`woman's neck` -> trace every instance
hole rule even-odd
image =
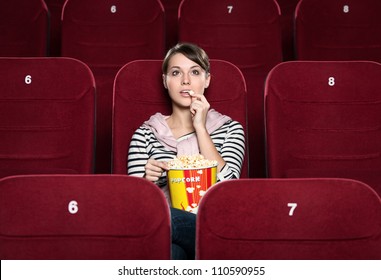
[[[172,132],[172,133],[176,139],[184,135],[194,132],[194,129],[191,114],[189,110],[189,109],[185,110],[173,110],[172,114],[167,118],[167,123]]]

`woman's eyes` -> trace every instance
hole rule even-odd
[[[180,71],[174,70],[176,71],[172,71],[171,74],[172,76],[176,76],[180,75]]]
[[[177,70],[174,70],[170,72],[170,75],[175,77],[178,76],[182,76],[183,74],[182,72]],[[196,76],[200,75],[201,71],[197,69],[193,69],[192,71],[191,69],[190,75],[195,76]]]
[[[191,71],[191,74],[196,76],[197,75],[201,74],[200,73],[200,71],[195,69]]]

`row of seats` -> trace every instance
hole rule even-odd
[[[282,39],[281,19],[281,11],[276,1],[264,0],[231,2],[225,1],[211,1],[205,6],[203,0],[185,0],[180,4],[178,16],[179,40],[195,42],[205,49],[210,57],[222,59],[232,62],[240,68],[244,75],[247,85],[247,100],[249,108],[248,115],[249,120],[248,133],[250,141],[249,146],[252,156],[248,160],[256,177],[262,177],[265,173],[266,158],[264,113],[263,109],[265,80],[270,70],[276,65],[285,60],[282,56],[284,43]],[[364,1],[358,0],[347,1],[343,0],[335,1],[334,5],[331,0],[300,0],[295,8],[292,32],[295,43],[295,55],[298,60],[365,60],[381,62],[381,19],[379,15],[381,11],[381,2],[377,0]]]
[[[110,171],[108,151],[111,147],[109,124],[112,118],[112,92],[113,80],[117,72],[125,63],[137,59],[161,59],[166,49],[178,41],[188,41],[195,42],[206,50],[211,58],[227,60],[238,66],[245,77],[247,85],[247,102],[253,110],[249,110],[249,119],[255,120],[255,125],[248,123],[248,132],[250,139],[250,150],[257,155],[249,159],[255,177],[265,177],[265,136],[263,104],[264,81],[269,71],[280,62],[287,60],[285,46],[295,42],[296,58],[306,60],[351,60],[355,59],[381,61],[379,20],[380,2],[376,0],[358,1],[337,1],[332,6],[331,1],[303,0],[298,2],[293,0],[250,0],[234,3],[217,0],[211,0],[206,3],[202,0],[164,1],[155,0],[115,2],[102,0],[64,1],[47,1],[48,6],[57,14],[57,5],[62,4],[59,22],[51,25],[59,26],[60,51],[59,55],[78,59],[86,63],[93,71],[97,85],[98,98],[97,107],[97,172],[104,173]],[[37,25],[30,22],[24,27],[27,11],[34,12],[33,17],[34,22],[43,17],[46,12],[46,6],[37,11],[31,7],[33,1],[26,1],[30,4],[27,9],[21,9],[24,0],[2,2],[0,11],[6,12],[2,19],[9,19],[9,25],[17,28],[16,17],[11,14],[18,12],[23,19],[22,33],[5,31],[0,33],[6,36],[20,34],[19,38],[28,38],[28,43],[23,45],[29,52],[34,41],[41,46],[40,36],[46,36],[46,26],[42,29],[45,35],[33,35],[32,27]],[[10,37],[3,37],[1,42],[11,42]],[[13,51],[19,48],[14,44],[7,49]],[[170,33],[173,39],[169,45],[167,37]],[[40,28],[44,23],[37,23]],[[34,1],[42,4],[42,0]],[[16,4],[17,8],[9,7]]]
[[[161,59],[164,55],[165,49],[173,45],[180,39],[179,31],[185,35],[194,29],[194,23],[190,21],[191,27],[186,22],[187,18],[194,18],[193,14],[186,15],[186,11],[199,11],[200,4],[207,18],[203,19],[196,15],[199,23],[215,19],[208,15],[208,11],[216,11],[220,21],[227,20],[232,24],[246,14],[245,20],[253,21],[250,28],[242,31],[240,26],[234,30],[217,30],[222,28],[216,25],[207,28],[207,33],[203,31],[194,34],[203,34],[221,48],[221,52],[217,52],[198,38],[181,38],[198,43],[208,51],[213,58],[231,61],[244,69],[247,63],[249,74],[245,73],[250,90],[254,95],[249,94],[248,102],[258,107],[252,111],[260,124],[262,120],[261,106],[263,99],[263,79],[269,69],[281,60],[280,32],[278,19],[280,15],[278,6],[274,0],[242,1],[238,4],[224,3],[220,1],[208,1],[207,6],[205,2],[164,0],[126,1],[122,3],[114,3],[114,1],[56,1],[45,1],[51,12],[51,46],[60,46],[59,51],[52,51],[56,55],[71,57],[79,59],[89,65],[93,72],[97,83],[98,100],[97,104],[97,172],[105,173],[110,171],[110,159],[106,151],[110,150],[111,145],[109,124],[111,120],[112,86],[113,79],[122,65],[134,59]],[[33,35],[32,26],[36,26],[36,15],[47,15],[46,8],[42,0],[35,0],[35,5],[40,5],[40,10],[34,12],[31,8],[21,9],[23,0],[5,3],[9,9],[0,9],[8,12],[2,18],[11,20],[11,26],[24,31],[17,40],[28,38],[28,43],[23,46],[28,50],[27,55],[31,56],[33,41],[41,47],[42,42],[38,36],[24,36],[25,32]],[[263,132],[263,125],[258,125],[248,130],[254,140],[252,147],[258,156],[252,162],[257,177],[264,176],[264,161]],[[245,46],[246,41],[242,42],[241,38],[252,38],[246,32],[265,34],[269,29],[267,25],[271,25],[270,37],[255,36],[249,43],[252,47],[246,48],[246,52],[251,58],[244,57],[240,49],[227,52],[225,44],[235,40],[234,45]],[[26,10],[31,12],[33,21],[21,26],[13,26],[14,18],[11,12],[18,13],[25,19]],[[0,55],[23,55],[13,45]],[[255,27],[259,21],[269,16],[276,19],[275,23],[269,22],[259,28]],[[251,9],[260,15],[268,7],[269,11],[263,18],[250,14]],[[213,39],[210,33],[223,34],[222,41]],[[46,54],[46,44],[34,55]],[[45,25],[39,32],[46,38],[47,29]],[[224,42],[231,34],[240,35]],[[178,19],[178,9],[185,10]],[[3,42],[11,42],[11,38],[4,38]],[[238,61],[234,60],[239,57],[243,57]],[[182,23],[179,30],[180,18]],[[19,32],[12,32],[13,36]],[[62,14],[59,8],[61,3]]]
[[[381,117],[380,113],[381,95],[381,64],[368,61],[338,61],[334,62],[304,61],[281,62],[271,70],[266,80],[263,107],[266,132],[265,142],[266,150],[266,177],[273,178],[308,177],[339,177],[356,179],[368,184],[381,194]],[[2,136],[0,140],[0,177],[19,174],[64,173],[99,173],[94,170],[98,155],[95,148],[99,141],[95,132],[97,128],[96,105],[99,99],[95,80],[89,67],[81,61],[70,58],[1,58],[0,63],[0,112]],[[128,63],[120,69],[114,80],[112,103],[112,121],[108,123],[112,148],[101,151],[110,158],[111,174],[126,174],[127,153],[132,133],[155,112],[170,113],[170,101],[162,85],[161,72],[161,60],[137,60]],[[244,76],[237,66],[227,61],[211,59],[212,83],[205,93],[212,107],[238,121],[246,128],[258,125],[248,112],[254,110],[247,102],[247,90]],[[250,159],[258,156],[250,148],[254,139],[246,133],[247,150],[242,171],[242,178],[253,177],[254,166],[250,165]]]
[[[94,74],[97,86],[97,159],[96,170],[100,173],[110,172],[110,157],[108,152],[111,148],[110,130],[113,82],[115,75],[124,64],[137,59],[162,59],[167,47],[166,36],[165,11],[161,2],[157,0],[129,1],[117,4],[112,1],[96,1],[91,0],[75,1],[68,0],[62,6],[60,33],[60,56],[76,58],[87,64]],[[248,132],[253,140],[252,148],[257,155],[252,164],[257,177],[264,176],[263,127],[262,109],[263,97],[263,80],[268,71],[282,59],[281,40],[279,24],[279,8],[274,0],[244,1],[233,7],[219,1],[208,1],[207,7],[204,2],[184,1],[178,4],[178,9],[183,11],[176,20],[175,25],[178,32],[177,40],[194,42],[206,49],[211,58],[230,61],[242,69],[246,78],[249,91],[247,102],[257,108],[250,111],[251,117],[257,119],[257,126],[249,128]],[[228,21],[228,25],[234,27],[227,30],[213,23],[215,18],[209,15],[208,10],[220,18],[219,22]],[[46,14],[46,6],[33,14],[33,20],[37,19],[36,15]],[[241,18],[249,22],[249,28],[245,28],[241,23]],[[9,50],[15,55],[21,56],[13,45]],[[37,36],[20,36],[35,40],[41,43]],[[200,5],[204,6],[202,15],[198,13]],[[34,56],[45,54],[45,48]],[[30,29],[24,27],[24,32],[33,33]],[[4,10],[22,11],[23,9],[13,9],[9,8]],[[4,38],[3,42],[12,42],[9,38]],[[46,35],[46,27],[40,31]],[[205,42],[200,34],[210,41]],[[255,15],[247,12],[251,10],[255,11]],[[9,2],[2,5],[14,5]],[[36,26],[32,22],[27,26]],[[42,0],[34,0],[41,4]],[[8,17],[12,23],[14,18]],[[229,39],[232,33],[235,37]],[[252,34],[247,37],[247,32]],[[193,32],[200,28],[199,32]],[[261,12],[268,9],[266,13]],[[196,22],[191,20],[197,18]],[[236,24],[237,19],[240,24]],[[265,20],[265,24],[260,23]]]
[[[330,59],[339,57],[343,59],[352,59],[354,54],[364,60],[366,55],[371,60],[380,61],[379,44],[379,30],[380,20],[378,16],[380,11],[380,3],[376,0],[360,1],[356,0],[346,1],[340,0],[333,4],[329,1],[313,0],[261,0],[241,1],[237,3],[224,2],[213,0],[206,3],[187,0],[149,0],[144,1],[132,1],[117,4],[112,2],[98,1],[91,1],[91,5],[84,1],[75,4],[78,14],[91,23],[91,14],[95,11],[103,11],[97,21],[101,23],[116,19],[107,18],[107,15],[124,13],[125,19],[119,23],[130,23],[128,9],[136,14],[144,15],[140,22],[144,23],[146,13],[141,14],[141,6],[150,7],[166,16],[156,24],[164,25],[165,33],[165,45],[167,49],[175,44],[183,34],[181,34],[184,21],[192,20],[188,13],[198,12],[201,3],[208,20],[202,15],[196,20],[205,23],[216,22],[211,31],[222,31],[225,38],[232,36],[228,26],[232,23],[253,23],[257,20],[253,13],[272,13],[275,20],[279,16],[279,24],[281,29],[283,60],[306,59]],[[64,20],[69,20],[63,10],[69,10],[74,1],[58,0],[16,0],[1,3],[1,26],[5,32],[1,32],[4,40],[2,47],[9,47],[0,51],[1,55],[19,55],[26,56],[42,55],[61,56],[61,30]],[[251,30],[253,36],[263,36],[254,30],[256,27],[252,25]],[[238,33],[245,33],[244,27],[240,26]],[[225,23],[219,26],[218,22]],[[34,36],[24,36],[30,34]]]
[[[381,259],[381,199],[367,184],[347,179],[245,179],[225,181],[213,186],[202,199],[198,210],[196,228],[196,258],[202,260],[220,259],[301,260],[343,260]],[[0,258],[4,260],[11,259],[136,259],[171,259],[170,213],[164,194],[152,183],[144,179],[125,175],[21,175],[0,179]]]
[[[207,93],[213,107],[240,121],[247,129],[247,151],[242,177],[294,178],[337,177],[361,180],[381,195],[380,148],[380,100],[379,63],[350,60],[371,60],[380,62],[380,1],[359,1],[351,0],[331,2],[309,0],[293,1],[252,0],[235,3],[220,1],[150,1],[139,1],[139,7],[129,0],[126,5],[107,1],[65,1],[66,12],[62,13],[63,1],[34,1],[13,0],[0,2],[0,46],[10,52],[21,50],[27,51],[23,56],[45,56],[55,42],[59,41],[59,58],[1,59],[0,68],[1,105],[0,178],[15,174],[57,174],[126,173],[126,155],[131,133],[149,116],[158,111],[169,112],[168,101],[162,86],[160,67],[165,50],[179,40],[195,42],[205,49],[212,59],[212,84]],[[202,251],[205,245],[198,245],[199,258],[221,258],[220,250],[225,246],[219,236],[235,239],[234,251],[243,253],[227,258],[314,258],[302,254],[306,244],[291,248],[284,245],[283,250],[296,252],[281,256],[279,246],[255,256],[258,246],[241,246],[252,240],[260,241],[263,233],[238,232],[234,237],[225,225],[226,217],[211,223],[207,203],[199,218],[205,217],[206,225],[197,229],[208,238],[198,244],[213,244],[213,249]],[[374,227],[361,224],[366,230],[351,235],[339,230],[334,236],[323,232],[315,235],[298,226],[297,235],[305,232],[324,241],[335,236],[353,236],[344,240],[360,239],[369,244],[368,236],[379,238],[379,214],[376,219],[368,213],[379,213],[376,207],[366,210],[368,215],[358,218],[365,223],[368,218]],[[57,244],[58,255],[47,257],[36,241],[19,258],[116,258],[119,251],[100,256],[93,251],[84,256],[79,246],[76,255],[69,254]],[[20,231],[15,239],[7,239],[12,230],[3,234],[5,258],[18,258],[7,253],[14,251],[11,244],[17,239],[19,248],[29,242],[21,238],[25,232]],[[350,252],[347,247],[338,249],[341,254],[319,255],[315,258],[351,258],[361,250],[359,241]],[[60,238],[67,245],[81,243],[88,232],[70,223],[80,233],[60,228],[53,234],[66,233],[78,237],[74,242]],[[59,33],[47,33],[47,25],[53,26],[53,5],[60,19],[55,25]],[[129,258],[150,258],[138,251],[143,247],[131,245],[135,255]],[[63,204],[71,212],[78,210],[77,199]],[[152,26],[137,32],[140,20],[148,19]],[[281,23],[285,21],[282,2],[289,4],[287,27]],[[369,255],[357,258],[379,258],[379,245],[374,251],[369,250]],[[165,248],[158,246],[166,255],[156,255],[156,259],[169,257],[167,238]],[[165,2],[170,2],[177,16],[169,17]],[[242,179],[234,183],[237,191],[240,184],[251,185],[252,179]],[[273,237],[287,238],[269,227],[266,233]],[[290,199],[288,209],[298,209],[301,204]],[[93,242],[98,236],[83,243],[105,252]],[[257,180],[265,187],[276,179]],[[168,44],[169,30],[175,30],[172,43]],[[281,62],[296,54],[295,59],[306,61]],[[300,179],[296,180],[313,187],[316,183]],[[27,22],[27,12],[33,12],[33,22]],[[352,204],[346,212],[360,213]],[[329,193],[326,198],[341,198],[339,194]],[[252,198],[263,195],[261,191],[247,196]],[[8,222],[12,215],[1,209]],[[289,180],[289,185],[298,186],[295,180]],[[119,35],[133,29],[130,36]],[[287,50],[290,56],[286,56],[285,44],[292,47]],[[33,201],[37,210],[40,198]],[[44,209],[33,217],[43,216]],[[217,206],[219,192],[212,208]],[[43,31],[34,36],[34,29]],[[338,221],[325,220],[331,225]],[[10,26],[17,28],[17,32],[11,31]],[[233,223],[240,218],[230,217]],[[327,208],[331,214],[336,209]],[[132,17],[125,17],[132,10]],[[266,254],[272,250],[278,254]],[[330,62],[316,60],[335,60]]]
[[[127,151],[133,132],[146,120],[156,112],[170,113],[171,108],[169,99],[162,84],[161,71],[162,60],[138,60],[126,64],[115,77],[114,94],[109,110],[113,112],[113,120],[108,123],[96,116],[97,105],[101,98],[92,72],[87,65],[76,59],[59,57],[61,58],[0,58],[0,85],[1,127],[3,135],[0,139],[0,177],[23,173],[94,173],[95,164],[104,159],[105,153],[110,161],[102,163],[112,166],[112,173],[126,174]],[[214,83],[208,90],[208,99],[215,109],[231,116],[246,127],[246,89],[244,79],[239,69],[231,63],[220,60],[211,60]],[[94,152],[100,141],[96,132],[101,121],[110,133],[105,136],[113,142],[113,147],[106,150],[101,146]],[[243,172],[243,176],[248,176],[246,167]]]
[[[45,46],[39,48],[27,50],[25,45],[22,49],[15,49],[1,50],[5,53],[27,56],[34,52],[38,55],[61,56],[61,32],[62,24],[61,20],[62,12],[66,0],[15,0],[8,3],[4,2],[1,7],[1,20],[4,28],[13,28],[19,36],[14,34],[12,39],[23,40],[22,32],[37,32],[37,28],[33,31],[33,26],[37,27],[39,24],[42,29],[38,34],[45,36],[37,38],[33,41],[29,41],[29,46],[34,46],[33,42],[40,44],[45,41]],[[178,42],[178,11],[182,0],[160,0],[158,1],[145,1],[143,5],[150,6],[158,5],[152,3],[159,2],[163,8],[165,13],[165,44],[167,48],[171,47]],[[276,0],[281,9],[281,22],[284,50],[284,55],[288,61],[293,55],[292,29],[293,29],[292,19],[295,7],[299,0]],[[116,6],[125,5],[127,3],[115,3],[109,2],[110,11],[113,5],[116,11]],[[262,9],[262,7],[253,1],[251,1],[252,9]],[[231,9],[232,3],[219,3],[228,9]],[[203,3],[204,9],[213,9],[208,7],[209,3]],[[130,1],[132,5],[141,5],[136,1]],[[99,5],[100,2],[92,1],[93,6]],[[35,19],[37,14],[40,19]],[[31,40],[31,38],[26,39],[24,36],[24,40]],[[87,14],[86,9],[82,13]],[[15,25],[18,21],[21,24]],[[20,22],[20,17],[24,20]],[[38,38],[42,40],[37,42]]]

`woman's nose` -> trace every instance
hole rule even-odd
[[[190,80],[187,74],[184,74],[182,78],[182,80],[181,84],[184,85],[189,85],[190,84]]]

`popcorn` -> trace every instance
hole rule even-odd
[[[199,203],[201,199],[205,194],[207,190],[217,182],[217,160],[207,160],[201,155],[194,155],[192,156],[180,156],[166,163],[169,168],[167,172],[167,178],[172,207],[193,213],[197,213]]]
[[[205,157],[199,154],[200,155],[185,156],[181,156],[177,157],[172,160],[168,161],[167,165],[168,165],[169,169],[185,169],[202,168],[206,168],[218,165],[216,160],[210,160],[203,158]],[[202,173],[202,170],[199,171]]]

